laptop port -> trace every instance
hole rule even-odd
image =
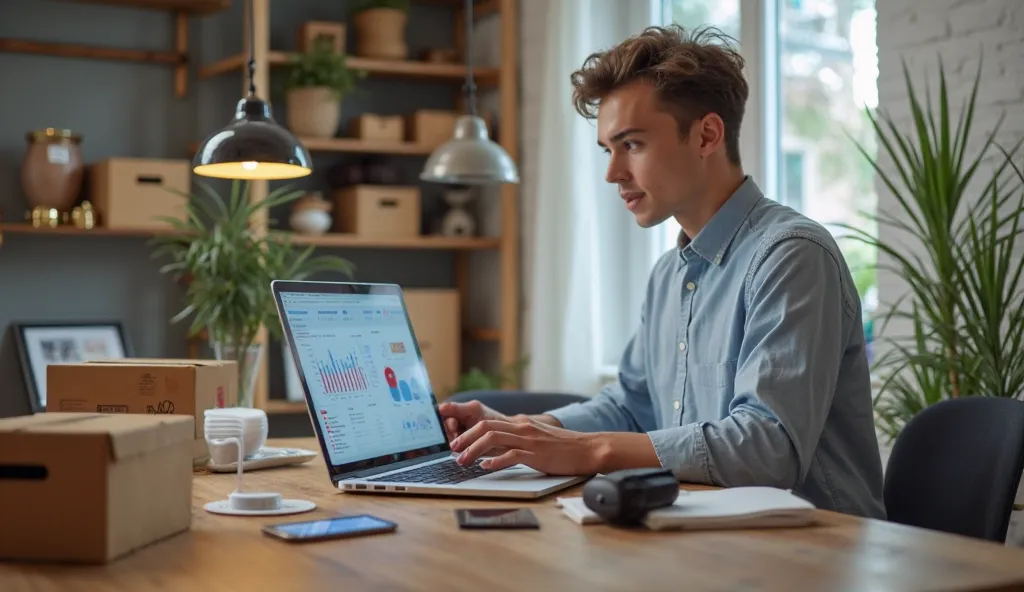
[[[375,485],[374,488],[375,490],[379,490],[381,491],[386,490],[386,487],[381,485]]]
[[[366,489],[366,485],[362,484],[358,484],[354,485],[354,488],[358,490],[364,490]]]
[[[405,491],[407,487],[403,486],[395,486],[395,491]]]

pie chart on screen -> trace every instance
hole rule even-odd
[[[402,398],[397,379],[393,369],[387,366],[384,370],[384,376],[392,397],[395,402],[400,402]]]

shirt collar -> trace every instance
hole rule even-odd
[[[750,176],[746,176],[742,184],[719,209],[692,241],[680,230],[678,242],[681,255],[686,261],[693,252],[715,265],[720,265],[739,230],[753,208],[763,195],[756,183]]]

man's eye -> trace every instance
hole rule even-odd
[[[634,142],[630,141],[626,141],[625,143],[624,141],[624,146],[631,152],[635,150],[638,146],[638,144]]]

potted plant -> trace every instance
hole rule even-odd
[[[904,278],[909,291],[880,317],[883,334],[889,321],[900,318],[906,326],[906,337],[884,338],[873,366],[883,382],[874,402],[882,433],[892,442],[907,422],[922,409],[947,398],[973,395],[1019,397],[1024,391],[1024,259],[1014,253],[1024,220],[1024,174],[1014,161],[1022,142],[1004,148],[995,141],[1002,119],[979,139],[972,136],[982,63],[958,117],[951,113],[944,69],[940,59],[937,106],[927,90],[922,100],[903,65],[912,126],[906,134],[889,115],[868,113],[883,151],[880,158],[873,158],[862,146],[858,145],[898,204],[896,211],[882,211],[872,217],[880,228],[888,228],[898,240],[881,239],[859,227],[845,226],[851,237],[877,248],[888,261],[878,266]]]
[[[318,272],[336,272],[350,277],[354,268],[350,262],[335,256],[312,257],[313,246],[299,251],[290,244],[289,233],[277,232],[261,234],[250,223],[258,212],[298,199],[305,193],[284,187],[271,191],[265,200],[253,203],[249,197],[249,184],[243,181],[233,181],[228,199],[198,179],[204,195],[180,194],[189,200],[186,219],[163,218],[176,232],[172,235],[156,237],[154,256],[167,256],[172,260],[159,270],[187,283],[186,305],[171,321],[178,322],[192,315],[189,335],[193,337],[205,332],[213,346],[216,358],[239,362],[239,406],[252,406],[256,372],[264,347],[264,343],[257,343],[258,332],[265,327],[271,337],[280,338],[281,329],[270,285],[273,279],[303,280]]]
[[[406,59],[408,55],[408,47],[405,38],[409,0],[362,0],[354,6],[351,18],[355,27],[356,45],[356,55],[369,58],[394,59]]]
[[[325,37],[318,37],[309,52],[294,54],[290,62],[290,70],[285,89],[287,109],[287,121],[289,129],[301,137],[331,138],[335,136],[339,126],[341,114],[341,104],[344,96],[356,86],[356,80],[365,76],[365,72],[349,69],[345,54],[334,51],[333,41]]]

